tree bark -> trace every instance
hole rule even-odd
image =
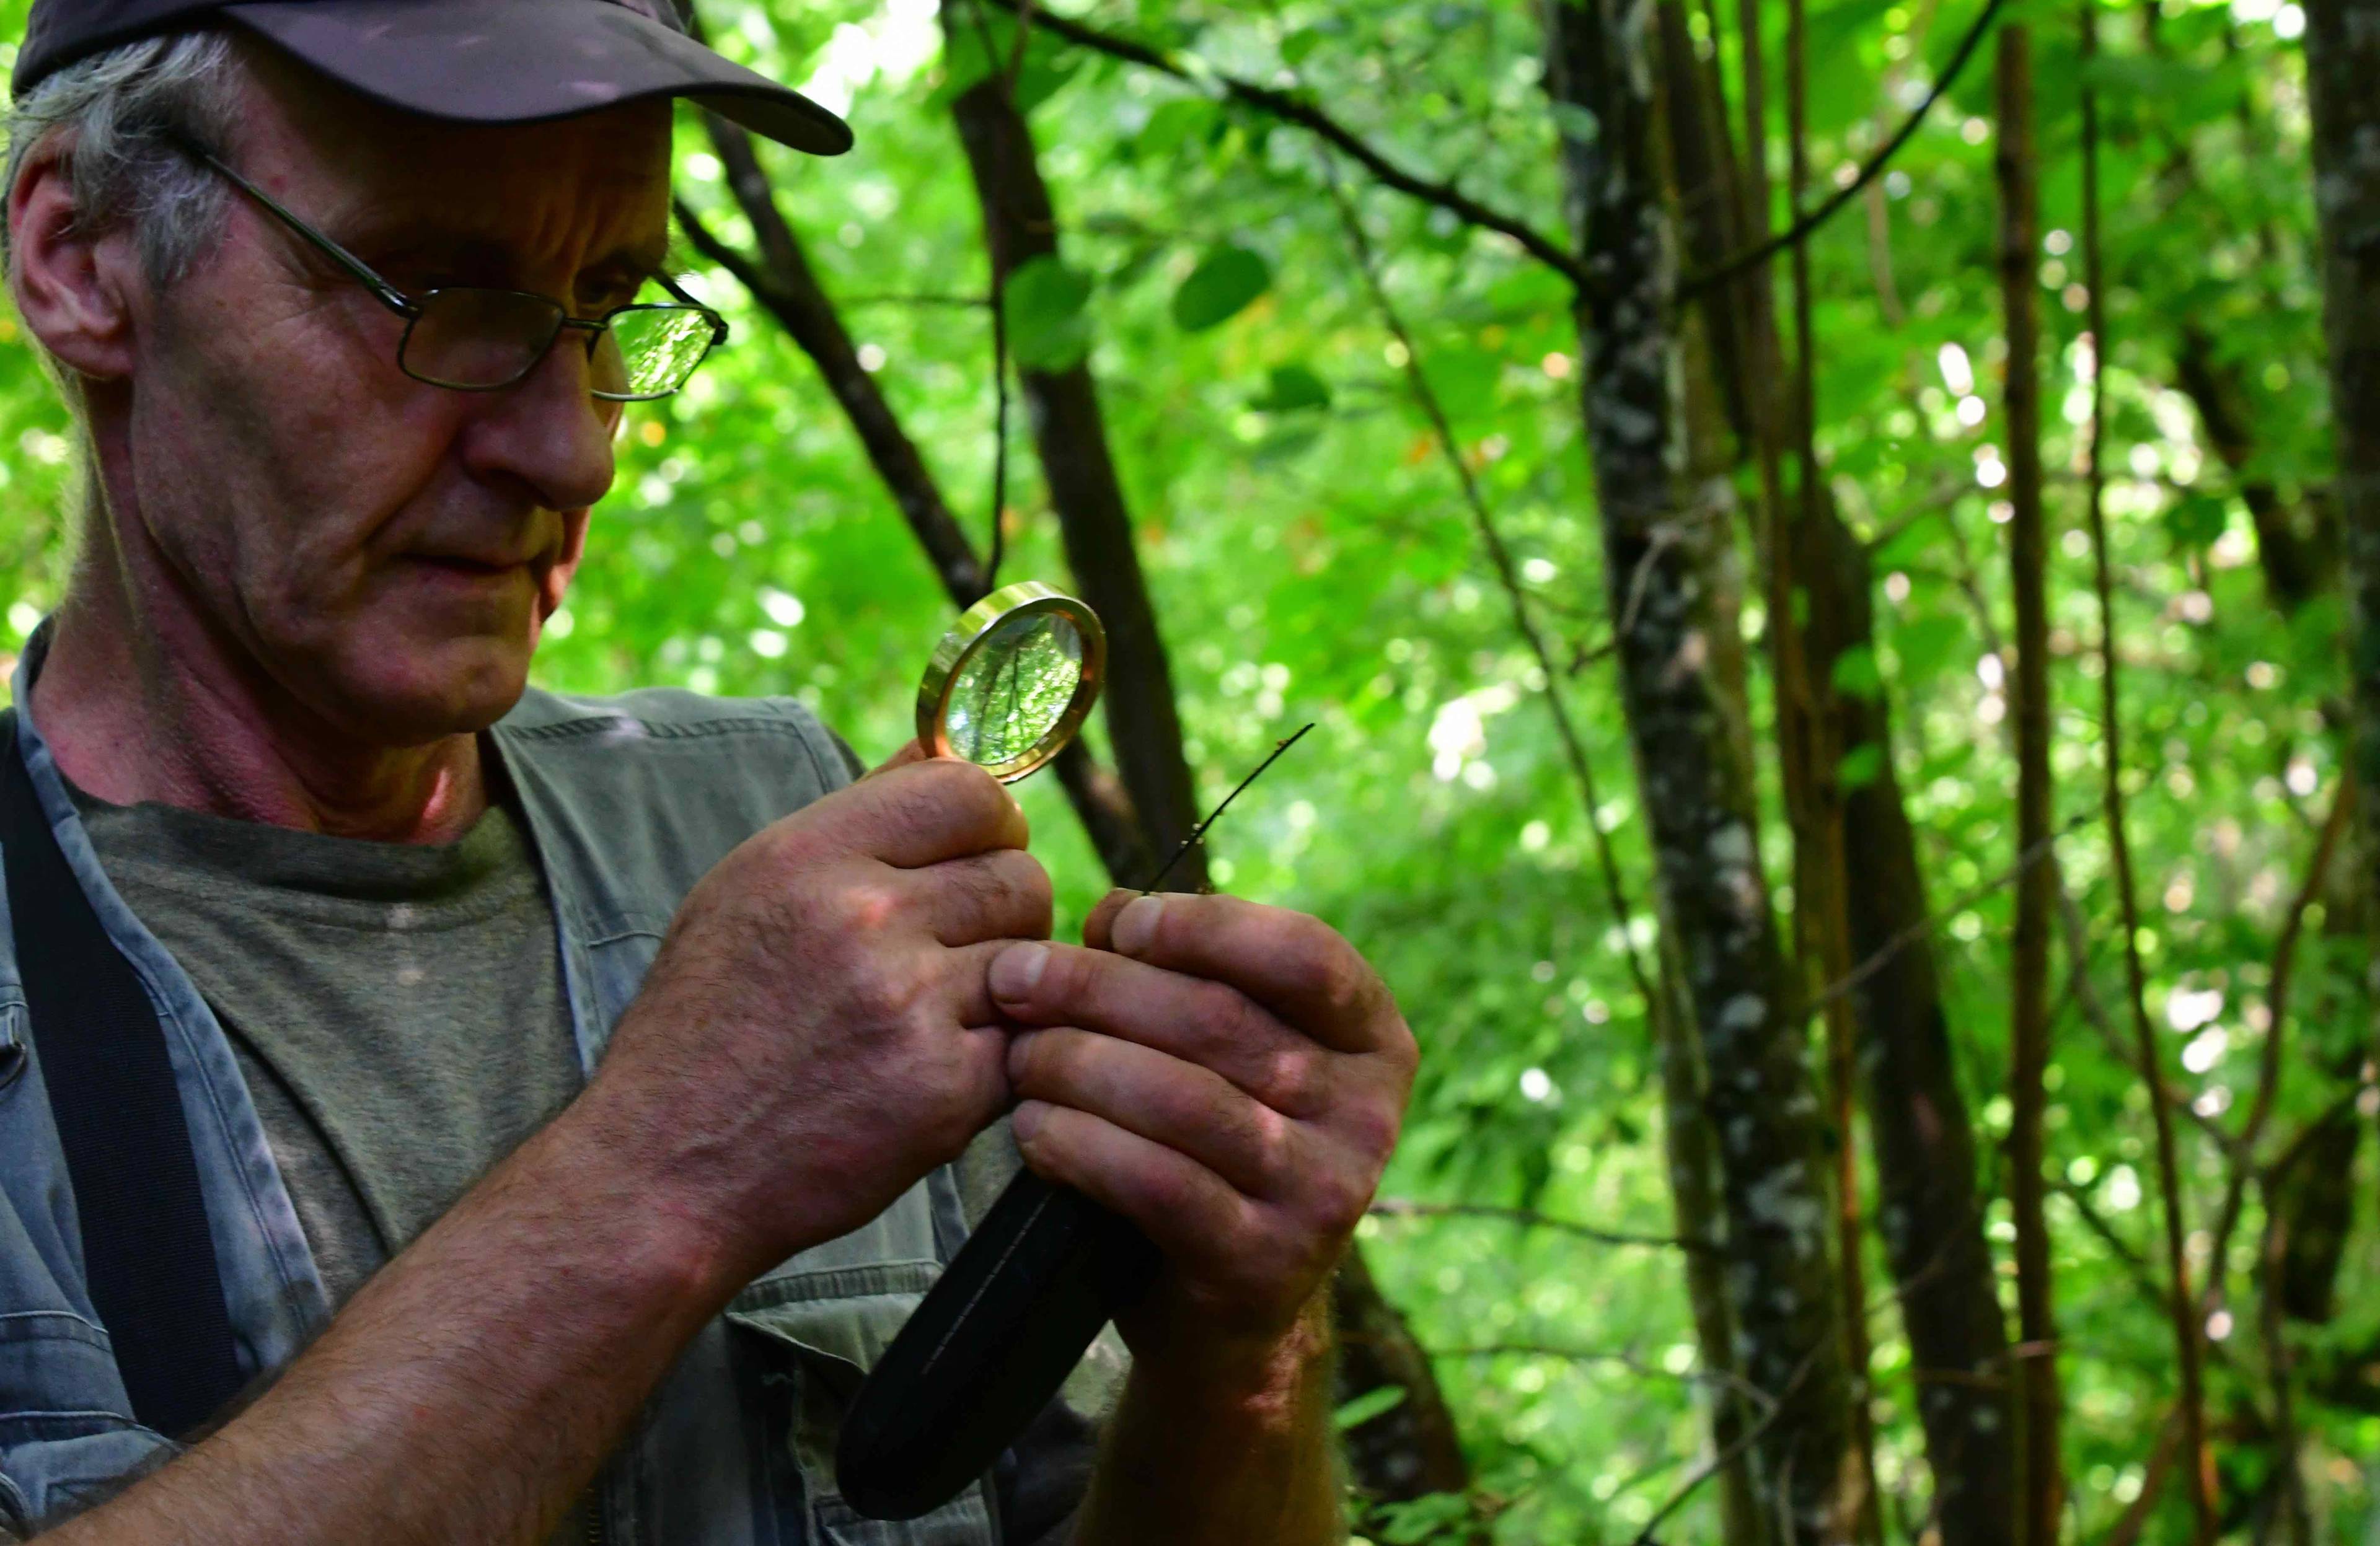
[[[1111,682],[1101,702],[1119,772],[1155,850],[1169,855],[1198,820],[1168,660],[1138,558],[1132,524],[1106,436],[1097,386],[1087,362],[1063,370],[1019,370],[1042,467],[1075,582],[1107,630]],[[1058,226],[1027,122],[1012,102],[1005,80],[994,75],[960,95],[953,109],[978,195],[991,262],[1002,280],[1031,260],[1058,254]],[[1187,890],[1206,888],[1206,855],[1200,850],[1186,855],[1174,873]]]
[[[726,267],[808,355],[852,424],[868,458],[902,512],[954,606],[968,606],[983,590],[982,564],[930,472],[871,376],[861,366],[847,330],[815,276],[797,236],[783,214],[747,133],[734,124],[707,114],[708,125],[734,193],[761,248],[757,261],[727,248],[682,208],[680,223],[696,247]],[[1108,873],[1121,885],[1147,876],[1156,863],[1128,794],[1079,741],[1063,751],[1054,767]]]
[[[1706,1371],[1741,1376],[1736,1352],[1736,1321],[1726,1285],[1726,1227],[1716,1139],[1707,1113],[1707,1081],[1686,1008],[1677,988],[1675,966],[1665,951],[1658,1005],[1652,1006],[1662,1079],[1665,1148],[1677,1236],[1688,1244],[1683,1271],[1699,1352]],[[1767,1513],[1761,1505],[1751,1457],[1741,1451],[1742,1435],[1756,1417],[1734,1391],[1717,1387],[1711,1392],[1711,1443],[1716,1455],[1731,1456],[1717,1476],[1723,1546],[1767,1546],[1774,1540]]]
[[[1649,8],[1621,0],[1549,3],[1548,89],[1597,118],[1591,139],[1565,129],[1561,155],[1573,229],[1599,291],[1592,315],[1581,306],[1585,423],[1594,467],[1624,709],[1658,869],[1658,891],[1708,1078],[1705,1102],[1718,1138],[1730,1268],[1729,1282],[1744,1375],[1779,1403],[1781,1414],[1759,1434],[1757,1477],[1799,1544],[1844,1540],[1843,1489],[1850,1428],[1837,1285],[1828,1249],[1819,1115],[1756,849],[1757,812],[1739,694],[1731,703],[1724,686],[1741,646],[1713,616],[1728,561],[1729,489],[1722,469],[1691,468],[1680,379],[1692,353],[1676,308],[1675,220],[1656,91]]]
[[[2325,317],[2338,471],[2335,491],[2339,514],[2351,691],[2350,745],[2360,790],[2380,792],[2380,96],[2372,87],[2380,77],[2380,0],[2310,0],[2304,43],[2312,118],[2315,201],[2321,236]],[[2380,797],[2359,801],[2361,892],[2367,927],[2380,934]],[[2367,985],[2380,986],[2380,948],[2372,951]]]
[[[2007,344],[2005,410],[2009,441],[2010,557],[2015,616],[2012,707],[2018,765],[2016,849],[2020,858],[2011,968],[2011,1186],[2022,1347],[2013,1367],[2019,1436],[2017,1512],[2020,1540],[2027,1546],[2055,1546],[2062,1497],[2055,1324],[2046,1202],[2044,1119],[2049,1033],[2048,957],[2056,898],[2056,876],[2046,861],[2051,825],[2045,530],[2040,452],[2039,331],[2035,250],[2038,244],[2029,33],[2022,25],[2008,25],[1999,35],[1998,70],[1998,141],[1995,162],[2000,190],[1998,260]]]
[[[1839,745],[1847,754],[1871,745],[1882,753],[1876,776],[1840,788],[1843,865],[1861,881],[1845,894],[1852,955],[1867,972],[1850,997],[1856,1012],[1857,1055],[1878,1193],[1877,1221],[1912,1355],[1913,1404],[1921,1419],[1936,1490],[1929,1518],[1945,1546],[2008,1546],[2014,1456],[2005,1389],[2007,1338],[1977,1189],[1977,1153],[1967,1101],[1960,1085],[1930,935],[1900,938],[1909,921],[1931,915],[1913,832],[1893,764],[1889,704],[1881,693],[1842,692],[1835,695]],[[1682,4],[1666,0],[1660,17],[1673,153],[1685,211],[1727,211],[1725,218],[1689,218],[1684,227],[1694,265],[1707,269],[1756,236],[1734,218],[1739,198],[1714,84],[1696,63]],[[1845,657],[1874,653],[1873,585],[1864,548],[1842,523],[1829,489],[1820,482],[1815,516],[1804,524],[1792,565],[1807,596],[1806,667],[1812,679],[1831,683]],[[1775,377],[1755,362],[1781,354],[1773,315],[1755,307],[1750,274],[1742,284],[1716,288],[1703,298],[1720,376],[1756,389]],[[1744,457],[1759,455],[1757,401],[1749,389],[1727,395]]]

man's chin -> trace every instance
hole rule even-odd
[[[526,690],[531,649],[522,640],[450,639],[403,646],[354,661],[329,684],[327,715],[345,731],[367,742],[389,747],[423,745],[443,739],[483,731],[511,710]]]

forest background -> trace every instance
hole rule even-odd
[[[1376,1542],[2380,1540],[2380,1317],[2374,1043],[2366,933],[2380,922],[2350,767],[2380,744],[2380,698],[2350,668],[2380,581],[2380,14],[2370,0],[1076,0],[1054,9],[1018,0],[699,0],[716,45],[851,114],[859,148],[837,163],[783,155],[687,113],[677,143],[687,284],[732,317],[736,336],[677,401],[631,412],[585,571],[540,660],[549,686],[797,694],[875,757],[908,736],[915,673],[956,606],[981,592],[995,507],[1005,577],[1073,582],[1115,633],[1115,680],[1086,755],[1022,789],[1069,928],[1114,876],[1131,879],[1294,727],[1319,726],[1218,827],[1204,880],[1333,920],[1390,977],[1426,1052],[1405,1141],[1341,1285],[1342,1427],[1361,1531]],[[0,320],[0,658],[58,598],[75,471],[67,422],[16,326]]]

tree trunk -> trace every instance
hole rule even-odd
[[[760,249],[758,262],[728,249],[682,210],[681,223],[697,248],[729,269],[809,356],[844,409],[875,469],[898,505],[954,606],[968,606],[983,590],[982,565],[926,464],[869,373],[862,368],[847,330],[817,280],[799,240],[776,203],[772,187],[744,129],[714,115],[705,115],[732,190],[752,226]],[[1148,839],[1123,786],[1078,741],[1059,756],[1056,770],[1104,865],[1120,885],[1146,876],[1154,864]]]
[[[1728,481],[1686,467],[1686,422],[1678,385],[1691,356],[1675,305],[1674,216],[1656,101],[1650,8],[1618,0],[1550,3],[1548,86],[1557,99],[1595,115],[1597,134],[1563,134],[1563,168],[1578,244],[1600,293],[1581,298],[1585,415],[1604,537],[1606,580],[1632,747],[1657,863],[1663,922],[1674,942],[1707,1077],[1706,1105],[1718,1137],[1733,1303],[1744,1375],[1779,1403],[1780,1415],[1758,1435],[1758,1478],[1800,1544],[1839,1540],[1850,1421],[1822,1171],[1819,1115],[1758,857],[1756,799],[1737,698],[1730,703],[1724,685],[1739,645],[1713,616],[1728,557]]]
[[[1864,974],[1851,996],[1879,1202],[1877,1219],[1912,1354],[1914,1395],[1936,1486],[1930,1518],[1945,1546],[2007,1546],[2014,1459],[2005,1389],[2006,1331],[1985,1235],[1973,1125],[1957,1074],[1930,935],[1900,938],[1910,921],[1930,915],[1913,831],[1893,766],[1889,706],[1881,692],[1837,694],[1839,744],[1846,755],[1876,748],[1876,774],[1841,786],[1843,865],[1861,879],[1846,895],[1852,956]],[[1807,596],[1806,667],[1812,680],[1834,682],[1838,661],[1875,651],[1871,578],[1864,549],[1844,525],[1823,481],[1793,566]],[[1714,85],[1695,62],[1682,5],[1668,0],[1661,12],[1674,162],[1686,211],[1741,209]],[[1720,376],[1754,386],[1774,379],[1754,362],[1779,356],[1774,317],[1755,308],[1747,284],[1713,289],[1702,305],[1706,316],[1737,318],[1731,327],[1711,326]],[[1706,270],[1755,237],[1730,215],[1685,223],[1693,265]],[[1757,455],[1759,429],[1748,392],[1728,396],[1744,456]]]
[[[2010,542],[2016,655],[2012,699],[2018,767],[2016,847],[2020,864],[2012,953],[2010,1190],[2017,1241],[2018,1301],[2022,1345],[2014,1362],[2019,1436],[2017,1511],[2020,1539],[2029,1546],[2055,1546],[2062,1495],[2055,1323],[2051,1295],[2044,1148],[2045,1073],[2049,1052],[2048,960],[2057,877],[2046,860],[2050,830],[2049,703],[2038,368],[2037,224],[2029,36],[2022,25],[2009,25],[1998,35],[1998,142],[1996,159],[2001,199],[1998,255],[2007,344],[2006,416],[2010,446]]]
[[[1132,524],[1107,441],[1096,381],[1086,362],[1063,370],[1019,370],[1043,470],[1075,580],[1108,631],[1111,681],[1101,702],[1119,773],[1157,852],[1168,854],[1187,837],[1197,818],[1169,664],[1135,545]],[[1012,103],[1005,80],[994,75],[960,95],[953,113],[978,190],[992,264],[1002,280],[1031,260],[1057,255],[1059,229],[1027,123]],[[1204,889],[1207,876],[1205,852],[1194,851],[1174,872],[1186,889]]]
[[[1662,1081],[1665,1147],[1677,1236],[1686,1243],[1684,1274],[1698,1347],[1706,1371],[1739,1376],[1734,1315],[1727,1290],[1726,1227],[1716,1140],[1707,1113],[1707,1081],[1673,965],[1665,951],[1658,1004],[1649,1007],[1658,1033]],[[1715,1387],[1711,1393],[1711,1441],[1715,1454],[1730,1456],[1718,1477],[1723,1546],[1767,1546],[1773,1540],[1768,1514],[1761,1506],[1750,1456],[1741,1452],[1742,1435],[1757,1417],[1733,1390]]]
[[[2310,0],[2304,42],[2312,115],[2315,200],[2321,234],[2325,328],[2338,469],[2336,487],[2348,608],[2348,649],[2351,680],[2350,747],[2359,789],[2380,792],[2380,97],[2372,88],[2380,78],[2380,4],[2374,0]],[[2367,929],[2380,932],[2380,797],[2359,801],[2361,883]],[[2374,949],[2369,971],[2380,980],[2380,948]]]

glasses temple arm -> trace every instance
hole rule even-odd
[[[335,240],[310,225],[203,146],[179,136],[173,137],[177,147],[238,188],[370,291],[382,304],[409,319],[419,312],[418,305]]]

